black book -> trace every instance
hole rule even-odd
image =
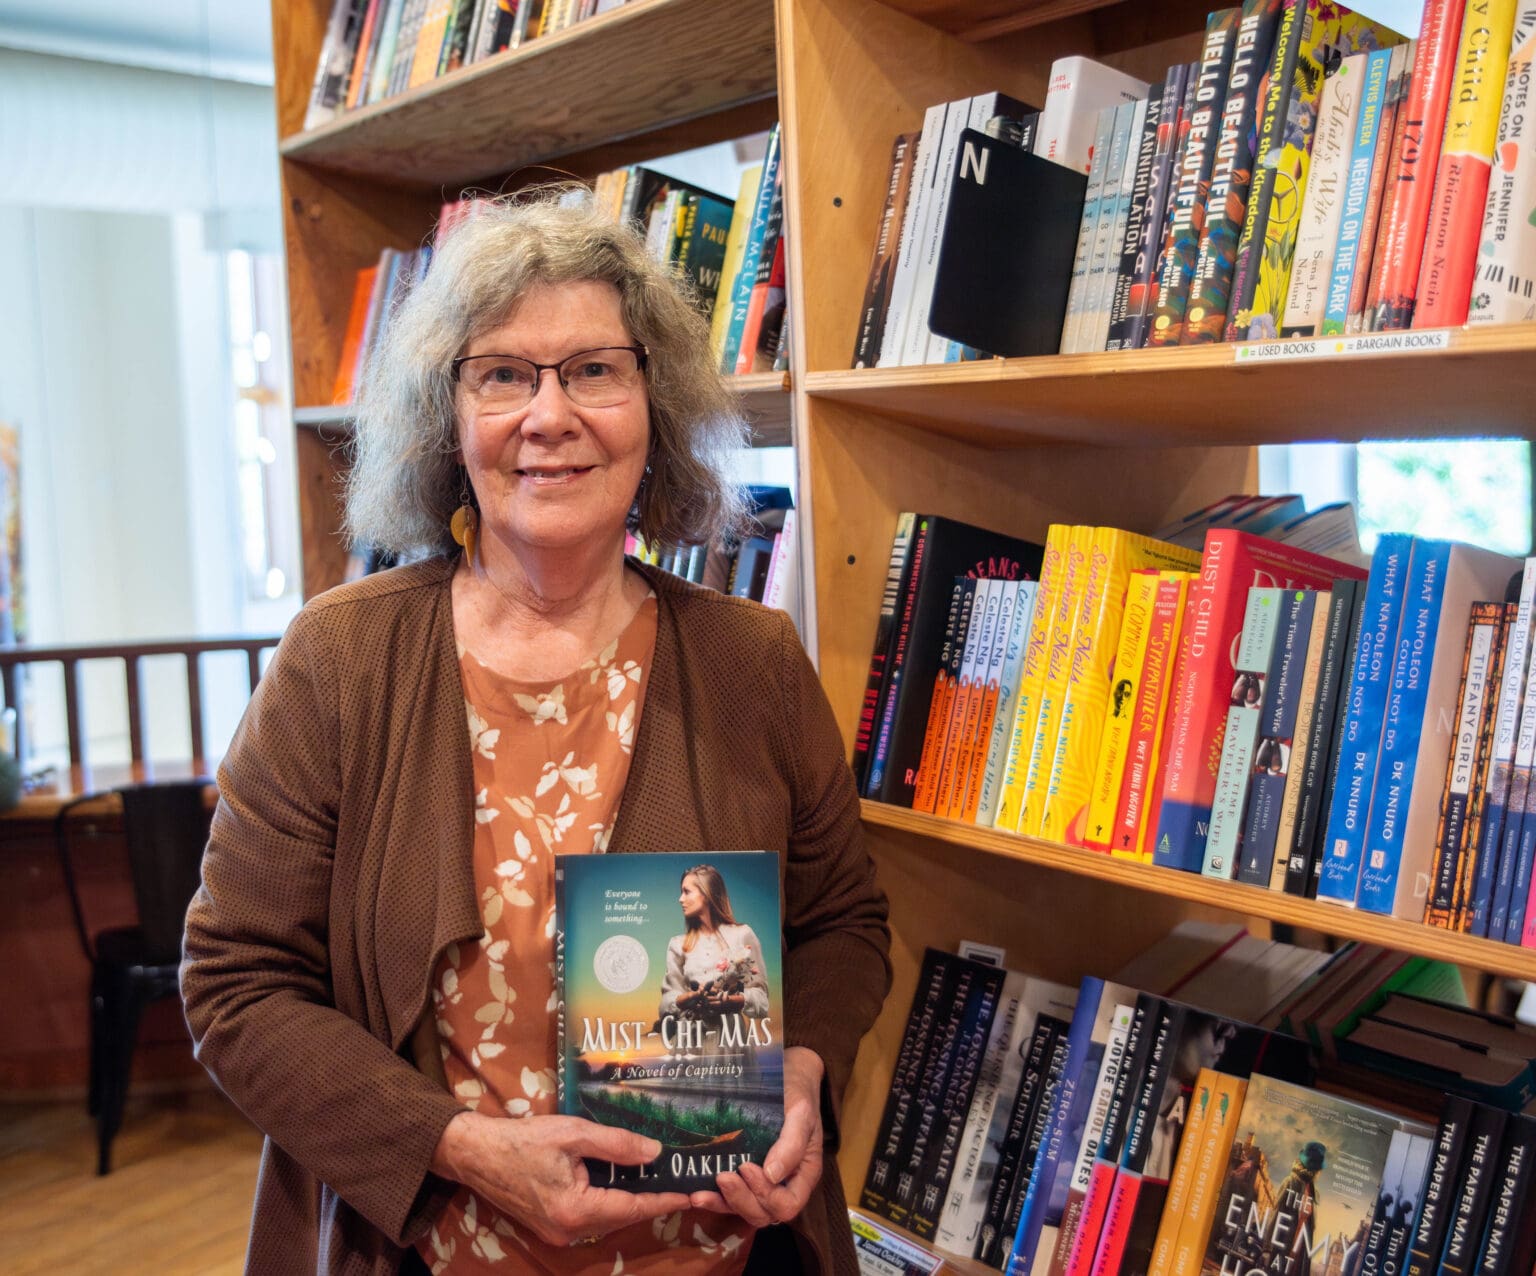
[[[966,128],[962,134],[937,263],[928,322],[933,333],[992,355],[1011,356],[1057,353],[1087,182],[1087,177],[980,131]]]
[[[1047,1069],[1045,1085],[1032,1119],[1017,1173],[1014,1178],[998,1237],[997,1266],[1002,1267],[1009,1256],[1011,1239],[1016,1237],[1024,1202],[1046,1139],[1062,1085],[1069,1048],[1070,1025],[1064,1023],[1054,1041]]]
[[[912,566],[906,594],[899,605],[894,644],[886,676],[887,688],[874,731],[865,796],[901,806],[911,807],[921,756],[936,669],[936,657],[945,627],[948,601],[956,575],[980,579],[1037,580],[1044,552],[1041,545],[941,516],[919,514],[916,519]]]
[[[945,1006],[946,988],[959,957],[930,947],[925,954],[901,1043],[860,1200],[862,1208],[887,1216],[896,1178],[896,1160],[915,1107],[922,1066],[939,1017]]]
[[[1459,1184],[1451,1200],[1444,1244],[1440,1257],[1439,1276],[1466,1276],[1474,1267],[1492,1196],[1493,1181],[1497,1173],[1498,1154],[1508,1114],[1501,1110],[1479,1105],[1473,1112]]]
[[[1311,840],[1306,849],[1308,861],[1304,891],[1307,898],[1316,898],[1323,863],[1326,857],[1324,844],[1327,830],[1327,809],[1336,784],[1345,744],[1345,724],[1349,708],[1348,690],[1363,626],[1366,595],[1365,582],[1353,581],[1355,595],[1346,645],[1338,669],[1338,686],[1332,707],[1333,717],[1327,754],[1327,765],[1322,777]],[[1334,588],[1338,589],[1340,581],[1335,579]]]
[[[1284,890],[1295,895],[1305,895],[1312,875],[1312,849],[1330,788],[1330,761],[1337,755],[1333,745],[1344,671],[1352,667],[1353,648],[1358,632],[1358,616],[1364,605],[1364,592],[1353,579],[1340,578],[1332,581],[1324,651],[1312,704],[1300,706],[1300,713],[1311,715],[1311,727],[1305,759],[1293,759],[1291,766],[1301,765],[1303,769],[1291,844],[1288,855]]]
[[[910,600],[907,590],[911,573],[916,515],[903,511],[899,516],[888,563],[868,675],[856,730],[852,764],[855,781],[860,793],[865,789],[873,734],[887,686],[889,668],[894,650],[898,613],[905,599]]]
[[[1106,351],[1124,348],[1130,325],[1130,294],[1152,201],[1156,194],[1153,181],[1159,128],[1163,113],[1166,84],[1154,84],[1149,93],[1141,137],[1133,160],[1135,176],[1124,235],[1121,241],[1118,267],[1112,297]],[[1161,206],[1154,215],[1161,219]]]
[[[1441,1109],[1434,1145],[1417,1215],[1411,1233],[1403,1276],[1433,1276],[1437,1269],[1449,1218],[1453,1210],[1474,1113],[1482,1110],[1468,1098],[1449,1095]]]
[[[736,556],[736,564],[729,591],[732,595],[761,601],[773,548],[773,538],[762,536],[752,536],[743,541]]]
[[[1536,1117],[1512,1114],[1508,1119],[1491,1187],[1489,1213],[1475,1270],[1478,1276],[1526,1276],[1536,1265]]]

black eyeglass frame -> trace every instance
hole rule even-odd
[[[460,382],[461,367],[464,363],[479,359],[514,359],[535,368],[535,379],[530,399],[537,396],[542,380],[542,373],[546,370],[554,371],[563,391],[569,393],[569,385],[560,375],[560,368],[584,355],[611,350],[622,350],[630,352],[636,356],[637,372],[644,373],[648,365],[648,349],[643,345],[637,344],[632,346],[598,347],[578,351],[556,363],[542,364],[524,357],[493,353],[475,356],[461,356],[451,361],[450,366],[451,379],[456,383]]]

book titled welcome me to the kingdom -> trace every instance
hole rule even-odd
[[[592,1183],[635,1191],[712,1191],[716,1176],[749,1161],[760,1165],[777,1138],[783,1121],[783,1048],[778,856],[770,852],[624,854],[556,856],[556,936],[560,1048],[557,1085],[558,1111],[656,1138],[664,1147],[659,1159],[639,1168],[588,1160]]]

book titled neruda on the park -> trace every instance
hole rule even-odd
[[[760,1165],[780,1133],[783,1117],[783,1044],[778,855],[768,852],[623,854],[556,856],[556,936],[560,1048],[557,1094],[560,1113],[628,1129],[660,1141],[664,1151],[656,1161],[638,1168],[588,1160],[593,1185],[639,1191],[713,1190],[716,1176],[750,1161]]]

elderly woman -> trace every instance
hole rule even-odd
[[[693,586],[623,556],[626,528],[663,543],[708,540],[739,518],[739,498],[719,468],[741,425],[709,359],[704,321],[635,235],[548,195],[483,205],[439,246],[430,271],[393,319],[362,395],[347,517],[351,536],[412,561],[314,599],[294,621],[260,685],[219,772],[220,801],[186,935],[183,993],[200,1060],[267,1135],[247,1262],[253,1272],[855,1272],[836,1163],[838,1106],[858,1047],[888,988],[886,907],[861,841],[856,796],[829,705],[785,616]],[[719,1176],[715,1193],[638,1195],[591,1185],[582,1157],[642,1164],[660,1151],[652,1140],[554,1113],[553,854],[776,849],[784,894],[785,1124],[764,1164]]]

